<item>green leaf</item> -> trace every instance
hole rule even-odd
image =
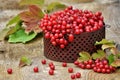
[[[55,10],[63,9],[67,7],[66,5],[59,2],[52,2],[52,3],[48,5],[46,11],[47,9],[48,14],[49,13]]]
[[[25,57],[21,57],[19,64],[20,67],[22,67],[27,65],[31,65],[32,62],[31,61],[28,57],[24,56]]]
[[[79,53],[79,57],[80,56],[78,59],[80,62],[90,60],[91,58],[90,54],[87,52],[86,52],[83,51]]]
[[[7,34],[11,29],[9,28],[5,28],[1,31],[0,32],[0,41],[4,40]]]
[[[110,41],[105,39],[101,39],[103,40],[99,42],[97,40],[95,44],[95,45],[99,45],[106,44],[114,44],[114,41]]]
[[[21,28],[22,24],[22,22],[18,22],[14,27],[10,27],[12,28],[8,31],[7,36],[9,36],[9,35],[14,33]]]
[[[103,44],[102,46],[102,50],[104,50],[109,48],[113,48],[117,47],[113,44]]]
[[[20,16],[18,15],[14,17],[7,23],[6,27],[7,26],[15,24],[15,26],[17,22],[18,24],[21,20],[20,21]]]
[[[116,67],[120,67],[120,59],[118,59],[114,61],[111,65],[111,66]]]
[[[114,62],[114,55],[112,54],[110,55],[109,55],[107,59],[108,59],[109,63],[110,64]]]
[[[8,42],[16,43],[19,42],[25,43],[31,40],[36,37],[37,34],[33,32],[29,33],[31,34],[27,34],[26,35],[25,30],[21,29],[16,32],[10,35],[9,34],[9,38]]]
[[[21,25],[22,22],[19,17],[20,16],[15,16],[14,18],[9,21],[7,25],[4,29],[0,31],[0,41],[4,40],[5,38],[6,37],[11,34],[15,32],[20,28],[22,24]]]
[[[21,0],[19,4],[22,6],[25,5],[37,5],[42,6],[44,4],[44,0]]]
[[[114,56],[118,57],[116,58],[120,58],[120,52]]]
[[[93,53],[92,56],[93,59],[99,59],[97,58],[101,59],[104,59],[106,56],[105,52],[102,50],[97,50],[97,53]]]

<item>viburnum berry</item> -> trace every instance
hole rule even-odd
[[[49,65],[49,67],[54,65],[53,62],[50,62]]]
[[[71,74],[71,79],[75,79],[76,78],[75,74]]]
[[[73,73],[73,68],[68,68],[68,72],[70,73]]]
[[[12,68],[8,68],[7,71],[8,74],[12,74],[13,70],[12,72]]]
[[[108,73],[108,74],[115,71],[115,68],[109,65],[107,60],[106,59],[100,60],[101,59],[96,59],[95,62],[95,66],[93,68],[94,71],[100,73]]]
[[[46,64],[46,60],[44,58],[41,62],[42,64]]]
[[[38,67],[34,67],[33,70],[35,73],[39,72],[39,71]]]
[[[81,77],[81,73],[77,72],[76,74],[76,78],[80,78]]]
[[[68,38],[69,36],[69,42],[72,42],[74,39],[74,35],[73,34],[69,34]]]
[[[76,60],[74,63],[74,65],[79,65],[79,61]]]
[[[48,73],[50,74],[48,75],[54,75],[54,70],[50,69]]]
[[[62,65],[63,67],[67,67],[67,63],[65,62],[63,62]]]
[[[55,70],[55,66],[53,64],[52,66],[51,64],[50,69]]]

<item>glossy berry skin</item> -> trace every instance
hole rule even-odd
[[[50,69],[55,70],[55,66],[53,64],[52,66],[51,64]]]
[[[70,73],[73,73],[73,68],[68,68],[68,72]]]
[[[75,79],[76,78],[75,74],[71,74],[71,79]]]
[[[76,74],[76,78],[80,78],[81,77],[81,73],[77,72]]]
[[[10,74],[14,73],[13,72],[11,68],[9,68],[8,70],[7,68],[7,73]]]
[[[39,72],[39,71],[38,67],[34,67],[33,70],[35,73]]]
[[[68,38],[69,42],[71,42],[75,39],[74,38],[73,34],[69,34]]]
[[[53,62],[50,62],[49,65],[49,67],[54,65]]]
[[[50,69],[49,71],[49,75],[54,75],[54,70]]]
[[[79,61],[75,61],[74,64],[75,65],[79,65]]]
[[[115,71],[115,68],[109,65],[107,60],[106,59],[100,60],[101,59],[96,59],[95,62],[95,66],[93,68],[94,71],[100,73],[105,73],[103,74],[107,73],[107,74],[111,73]]]
[[[46,64],[46,60],[45,59],[41,61],[42,64]]]
[[[67,63],[65,62],[63,62],[62,65],[63,67],[67,67]]]

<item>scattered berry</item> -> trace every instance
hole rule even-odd
[[[41,61],[42,64],[46,64],[46,60],[45,59]]]
[[[12,74],[12,69],[10,67],[8,70],[7,68],[7,73],[10,74]]]
[[[54,70],[50,69],[49,71],[49,75],[54,75]]]
[[[49,65],[49,67],[54,65],[53,62],[50,62]]]
[[[76,78],[75,74],[71,74],[71,79],[75,79]]]
[[[68,72],[70,73],[73,73],[73,68],[68,68]]]
[[[67,67],[67,63],[65,62],[63,62],[62,65],[63,67]]]
[[[51,64],[50,69],[55,70],[55,66],[53,64],[52,66]]]
[[[81,73],[77,72],[76,74],[76,78],[80,78],[81,77]]]
[[[39,72],[39,71],[38,67],[34,67],[33,70],[35,73]]]

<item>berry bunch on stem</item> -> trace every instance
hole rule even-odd
[[[75,61],[74,64],[80,68],[85,69],[93,69],[94,72],[101,73],[109,73],[107,74],[114,72],[115,72],[116,68],[111,66],[112,65],[109,65],[108,61],[105,59],[99,60],[101,59],[97,59],[94,61],[95,60],[90,60],[82,62]]]
[[[47,39],[50,39],[50,43],[51,41],[52,45],[56,46],[57,45],[61,47],[59,48],[64,48],[68,43],[73,42],[74,38],[74,35],[78,35],[84,32],[90,32],[95,31],[101,28],[102,26],[103,28],[103,17],[101,12],[98,12],[94,13],[90,11],[86,10],[82,11],[84,10],[74,9],[70,6],[71,7],[69,7],[64,10],[56,12],[50,15],[46,14],[43,19],[40,20],[40,27],[43,31],[45,35],[43,36]]]

